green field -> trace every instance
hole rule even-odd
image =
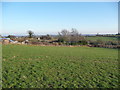
[[[51,46],[45,46],[15,45],[3,45],[3,51],[2,68],[3,72],[2,75],[3,85],[2,83],[3,88],[16,88],[14,87],[21,88],[71,88],[100,88],[98,87],[105,88],[117,88],[118,86],[118,50],[116,49],[97,48],[91,47],[61,47],[55,46],[57,47]]]
[[[107,41],[118,41],[118,38],[116,37],[103,37],[95,36],[97,37],[94,36],[92,37],[86,37],[87,40],[91,40],[94,41],[98,40]]]

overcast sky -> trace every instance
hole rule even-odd
[[[2,34],[18,34],[16,35],[22,34],[26,34],[27,30],[31,30],[35,32],[35,34],[56,34],[63,29],[67,29],[69,30],[72,28],[76,28],[79,32],[83,34],[106,33],[117,33],[118,31],[118,3],[116,2],[72,2],[3,2],[2,5],[3,25]]]

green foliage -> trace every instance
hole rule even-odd
[[[3,51],[2,74],[3,88],[85,88],[113,88],[117,88],[118,86],[118,51],[115,49],[97,48],[91,47],[93,48],[87,47],[57,47],[47,46],[17,45],[3,45]]]

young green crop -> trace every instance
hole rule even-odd
[[[2,84],[3,88],[54,88],[103,88],[117,88],[118,86],[118,53],[117,49],[96,48],[90,47],[61,47],[55,46],[57,47],[51,46],[40,46],[20,45],[3,45],[2,74]]]

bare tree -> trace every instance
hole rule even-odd
[[[77,30],[78,29],[73,28],[71,30],[71,34],[75,36],[77,35],[78,37],[79,33]]]
[[[76,42],[78,42],[80,40],[80,36],[78,31],[76,30],[78,29],[72,28],[71,31],[71,36],[70,41],[73,42],[71,41]]]
[[[61,34],[64,36],[68,36],[70,33],[68,30],[64,29],[61,31]]]
[[[29,37],[30,38],[32,38],[34,34],[34,32],[30,30],[28,31]]]
[[[58,33],[59,35],[59,41],[63,41],[62,42],[64,41],[68,44],[76,44],[80,42],[81,41],[85,40],[84,36],[80,36],[82,35],[78,33],[80,32],[77,31],[77,29],[73,28],[72,27],[71,32],[65,29]]]
[[[70,39],[70,32],[68,30],[64,29],[60,32],[58,32],[59,35],[59,39],[62,41],[69,41]]]

